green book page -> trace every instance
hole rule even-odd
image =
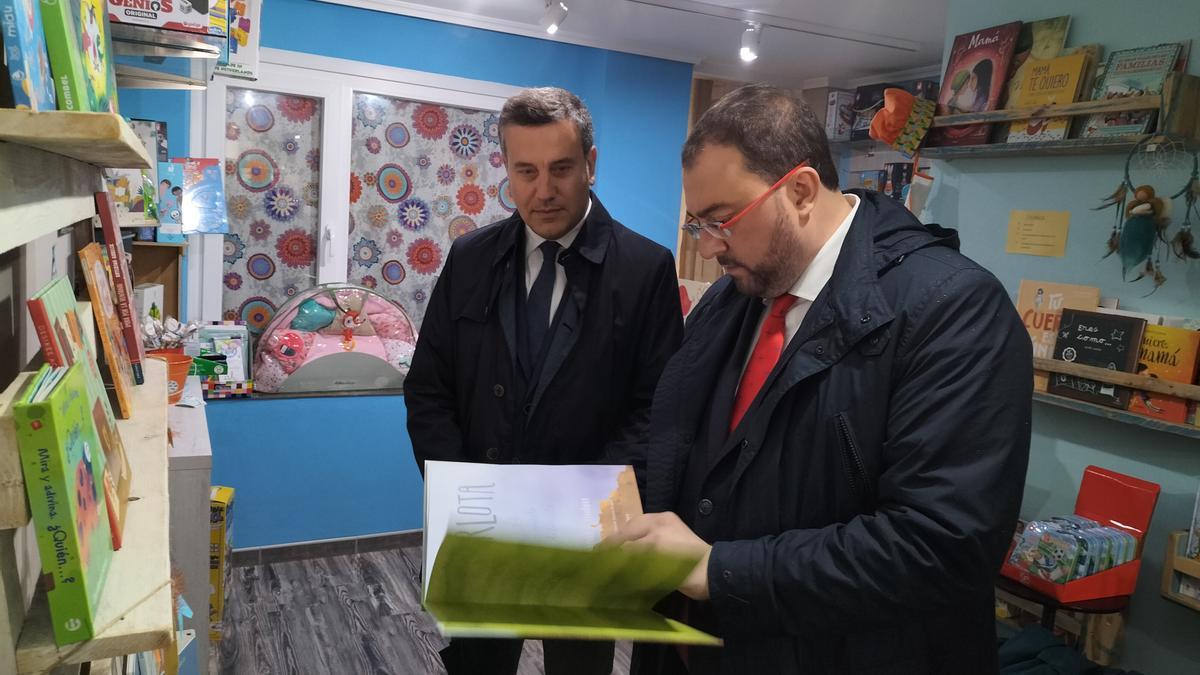
[[[425,604],[447,635],[520,635],[525,637],[615,639],[719,645],[718,639],[656,615],[650,608],[679,585],[699,561],[695,558],[656,551],[603,546],[589,550],[501,540],[450,532],[441,543],[432,570]]]

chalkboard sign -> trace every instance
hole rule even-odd
[[[1063,310],[1053,352],[1054,359],[1118,371],[1134,372],[1146,323],[1144,319],[1106,314],[1068,308]],[[1127,407],[1130,395],[1130,389],[1098,381],[1054,372],[1047,391],[1055,394],[1123,409]]]

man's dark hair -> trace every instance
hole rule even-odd
[[[583,152],[586,155],[594,145],[594,132],[592,120],[588,109],[576,95],[564,89],[553,87],[527,88],[506,101],[500,115],[499,126],[501,149],[505,150],[504,130],[508,125],[529,126],[539,126],[566,119],[572,121],[577,128]]]
[[[749,84],[726,95],[700,117],[689,134],[682,151],[682,164],[685,169],[691,168],[701,150],[709,145],[728,145],[742,153],[747,170],[773,184],[803,161],[816,170],[825,188],[836,190],[839,185],[837,170],[832,158],[824,129],[805,102],[784,90],[764,84]]]

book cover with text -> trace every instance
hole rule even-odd
[[[1053,351],[1061,314],[1064,308],[1091,309],[1096,308],[1100,301],[1100,290],[1096,287],[1028,280],[1021,280],[1016,306],[1023,323],[1030,335],[1034,358],[1053,358]],[[1048,378],[1045,372],[1035,370],[1035,391],[1047,391]]]
[[[41,560],[42,586],[46,591],[55,641],[60,646],[91,639],[95,633],[94,618],[111,560],[112,551],[105,493],[101,486],[105,460],[89,408],[83,364],[78,363],[68,368],[55,369],[47,364],[12,409],[25,484]]]
[[[1179,328],[1148,324],[1143,335],[1137,366],[1137,374],[1168,381],[1190,384],[1195,380],[1200,349],[1200,332]],[[1182,425],[1188,421],[1188,400],[1159,393],[1136,390],[1130,398],[1129,411]]]
[[[1109,55],[1103,74],[1096,83],[1096,100],[1107,100],[1137,96],[1161,94],[1167,74],[1175,67],[1182,47],[1180,43],[1166,43],[1150,47],[1115,51]],[[1157,115],[1157,109],[1099,113],[1086,116],[1082,130],[1082,137],[1099,137],[1143,134],[1151,131]]]
[[[1038,106],[1052,104],[1061,104],[1074,102],[1078,96],[1085,70],[1088,64],[1088,56],[1084,52],[1045,60],[1027,60],[1023,79],[1010,107]],[[1013,121],[1010,125],[1007,142],[1040,142],[1066,139],[1072,118],[1066,116]]]
[[[985,112],[998,108],[1022,23],[1017,21],[957,36],[952,45],[938,100],[937,115]],[[991,124],[981,123],[949,127],[942,127],[931,130],[929,141],[933,146],[954,146],[987,144]]]
[[[1054,348],[1054,359],[1099,368],[1130,373],[1135,373],[1142,338],[1147,322],[1143,319],[1067,308],[1063,310]],[[1091,379],[1054,372],[1049,379],[1048,393],[1122,409],[1128,408],[1130,395],[1129,388]]]

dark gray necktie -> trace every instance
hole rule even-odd
[[[561,247],[556,241],[545,241],[539,247],[543,257],[542,267],[530,289],[526,302],[526,312],[529,365],[533,365],[540,361],[544,341],[548,332],[551,315],[551,308],[557,268],[557,257]]]

